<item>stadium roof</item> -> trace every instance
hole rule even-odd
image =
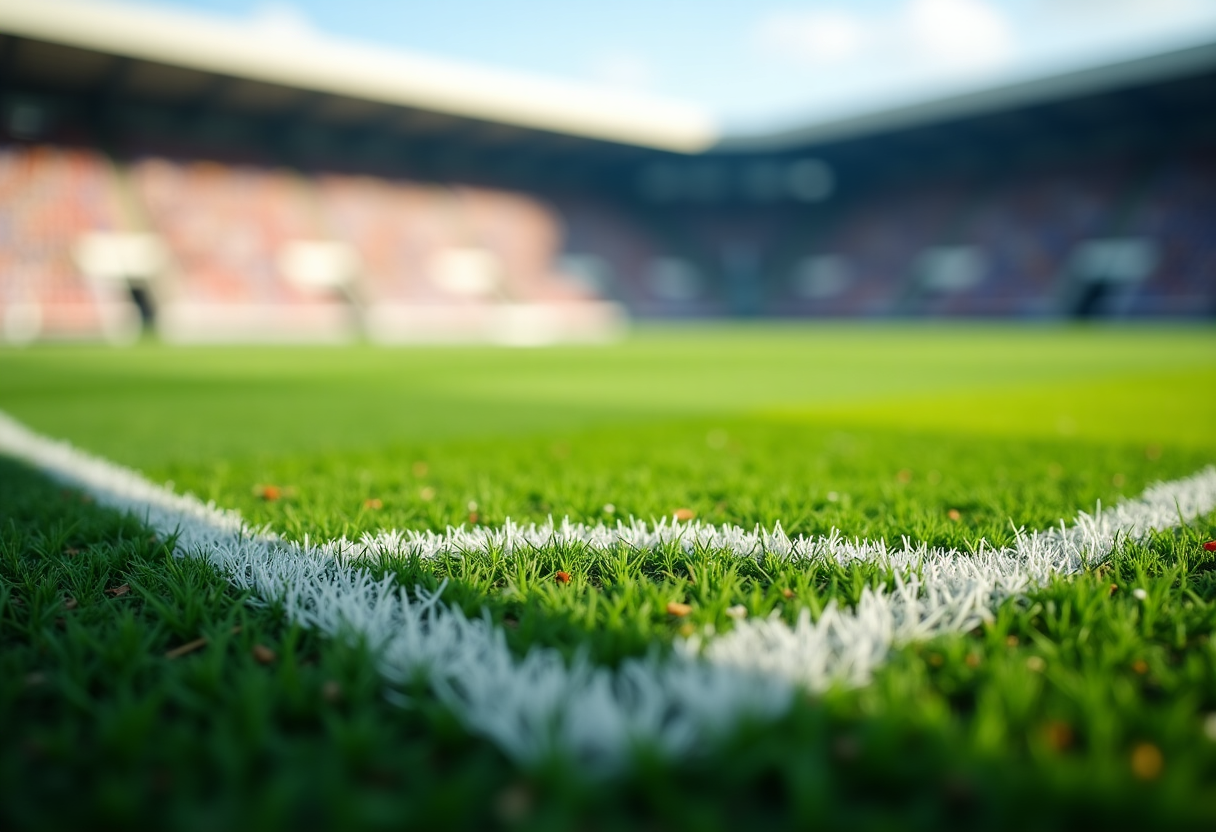
[[[680,152],[696,152],[713,144],[717,131],[709,117],[691,105],[598,88],[591,88],[519,73],[493,70],[304,33],[286,34],[207,16],[128,3],[75,0],[0,0],[0,32],[27,40],[16,61],[36,66],[43,73],[67,75],[75,71],[88,80],[106,78],[106,65],[56,54],[45,45],[71,47],[89,53],[250,80],[283,88],[311,91],[499,124]],[[184,97],[195,80],[180,73],[162,73],[154,80],[145,69],[128,72],[125,86],[163,87],[157,91],[166,96],[176,80]],[[280,91],[260,90],[268,107],[283,99]],[[258,97],[249,87],[235,94]]]
[[[786,129],[724,137],[717,150],[757,151],[802,147],[969,118],[1002,111],[1051,104],[1069,99],[1103,94],[1210,73],[1216,69],[1216,30],[1193,31],[1186,39],[1095,62],[1046,69],[1034,74],[985,78],[976,83],[944,93],[882,104],[853,112],[815,116]]]
[[[977,79],[971,87],[839,114],[813,114],[791,128],[754,134],[723,136],[714,120],[693,106],[648,97],[473,66],[304,33],[285,34],[209,16],[110,0],[0,0],[0,35],[10,36],[0,46],[0,72],[81,91],[100,90],[163,100],[198,101],[263,113],[304,107],[319,120],[390,124],[404,133],[425,133],[454,120],[485,142],[535,142],[536,132],[674,152],[780,152],[1126,89],[1209,73],[1216,69],[1216,32],[1195,32],[1187,43],[1159,44],[1142,52],[1028,76]]]

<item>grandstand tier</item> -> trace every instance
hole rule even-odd
[[[1216,315],[1216,36],[1035,79],[1004,83],[761,136],[713,137],[653,108],[622,109],[620,119],[593,117],[567,95],[526,85],[503,92],[517,110],[492,103],[472,75],[428,74],[406,61],[397,86],[356,67],[331,84],[285,48],[258,62],[247,34],[208,23],[178,56],[156,47],[151,34],[166,27],[117,4],[70,2],[88,10],[95,32],[24,0],[1,1],[0,65],[0,333],[10,342],[67,337],[128,341],[148,326],[170,341],[340,341],[362,336],[385,342],[598,340],[618,330],[625,317],[741,316],[1208,317]],[[320,45],[318,61],[348,54]]]
[[[614,335],[624,322],[623,310],[554,268],[560,233],[555,213],[532,197],[511,192],[329,174],[314,177],[277,167],[152,157],[114,163],[97,149],[75,150],[40,144],[11,144],[0,155],[4,226],[3,334],[11,342],[68,337],[128,340],[137,335],[141,316],[153,318],[160,336],[173,343],[272,342],[343,342],[362,334],[381,343],[482,342],[525,345],[565,341],[597,341]]]
[[[25,148],[0,146],[0,323],[5,340],[21,343],[36,339],[103,339],[124,342],[137,335],[139,315],[124,293],[105,281],[90,280],[73,259],[74,244],[88,232],[115,229],[121,225],[120,210],[111,186],[109,165],[102,154],[93,150],[42,145]]]

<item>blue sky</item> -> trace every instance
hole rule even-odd
[[[240,19],[271,29],[307,28],[329,36],[366,41],[453,59],[600,84],[626,87],[700,104],[734,130],[766,129],[810,115],[854,109],[1001,76],[1038,72],[1102,56],[1133,52],[1216,30],[1216,0],[808,0],[783,2],[714,0],[339,0],[140,0]]]

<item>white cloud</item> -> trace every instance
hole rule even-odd
[[[1085,38],[1092,39],[1115,33],[1127,34],[1135,38],[1144,38],[1156,33],[1190,31],[1197,27],[1209,28],[1216,24],[1216,3],[1211,0],[1036,0],[1027,8],[1039,21],[1038,31],[1030,36],[1044,37]]]
[[[270,37],[281,38],[306,38],[315,36],[316,31],[306,14],[298,7],[290,3],[279,0],[270,0],[259,4],[253,9],[251,17],[253,25]]]
[[[611,86],[634,89],[650,86],[653,81],[654,72],[651,63],[644,57],[633,52],[615,51],[600,55],[591,65],[591,74],[597,80]]]
[[[933,62],[972,65],[1000,62],[1010,55],[1013,45],[1013,31],[1005,17],[994,7],[980,0],[912,0],[905,9],[900,28],[906,31],[915,50],[923,57]]]
[[[1210,0],[1039,0],[1033,6],[1038,12],[1049,15],[1108,16],[1113,15],[1149,13],[1154,16],[1182,14],[1205,10],[1210,10]]]
[[[996,6],[984,0],[904,0],[903,4],[885,13],[859,13],[842,7],[832,9],[776,10],[759,19],[752,32],[752,45],[768,57],[787,64],[816,67],[839,67],[868,63],[880,63],[893,66],[974,65],[997,63],[1006,59],[1014,49],[1013,26]]]
[[[871,24],[859,15],[843,10],[779,10],[761,19],[754,32],[753,39],[759,48],[778,57],[790,59],[798,63],[829,65],[851,60],[866,49],[868,40],[873,34]]]

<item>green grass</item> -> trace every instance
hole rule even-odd
[[[635,828],[1045,826],[1209,825],[1216,821],[1216,742],[1205,738],[1204,720],[1216,710],[1216,558],[1199,545],[1216,535],[1216,517],[1122,550],[1101,571],[1054,584],[1002,609],[994,625],[897,652],[869,688],[801,698],[780,724],[743,726],[706,756],[674,765],[643,757],[629,774],[605,784],[586,781],[558,762],[521,772],[418,690],[409,709],[386,704],[367,652],[293,629],[274,608],[252,607],[206,566],[170,556],[171,541],[153,541],[137,523],[91,506],[17,464],[0,462],[0,751],[1,817],[12,828],[146,824],[203,827]],[[0,409],[298,537],[567,516],[590,522],[692,509],[701,520],[772,526],[956,546],[1008,542],[1016,525],[1034,529],[1216,461],[1216,339],[1211,331],[790,328],[651,331],[617,348],[509,352],[485,350],[89,350],[69,347],[0,353]],[[519,561],[480,557],[392,565],[404,585],[448,583],[445,600],[503,623],[513,650],[541,643],[608,663],[664,645],[688,626],[730,628],[726,607],[741,602],[753,616],[854,601],[881,569],[742,560],[725,553],[542,551]],[[177,660],[164,653],[203,634],[213,642]],[[665,615],[669,599],[693,604],[687,620]],[[1143,770],[1146,744],[1161,753],[1161,771]],[[274,483],[284,496],[267,502],[255,488]],[[260,643],[277,658],[263,666],[250,653]],[[112,599],[103,590],[125,583],[132,591]]]
[[[1157,378],[1183,372],[1186,396],[1166,396],[1170,402],[1187,402],[1213,416],[1212,380],[1216,371],[1216,338],[1210,328],[1035,329],[992,324],[981,327],[794,325],[754,325],[645,330],[619,346],[536,350],[321,348],[163,348],[153,343],[119,351],[64,347],[0,351],[0,407],[50,434],[63,437],[126,464],[153,469],[173,460],[190,462],[351,449],[377,450],[394,444],[468,437],[507,437],[567,431],[596,426],[768,410],[866,406],[884,410],[891,403],[950,394],[1003,396],[1012,389],[1111,382],[1118,386],[1131,376]],[[1155,419],[1159,443],[1174,435],[1167,420]],[[1143,436],[1145,425],[1116,419],[1123,427]],[[888,413],[888,424],[901,424],[897,414]]]

